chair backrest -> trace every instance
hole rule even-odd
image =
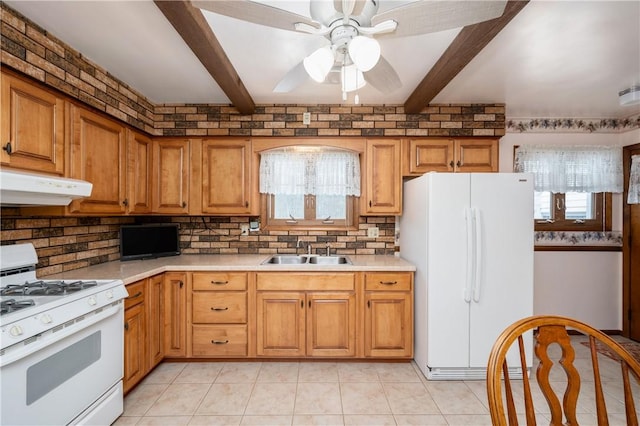
[[[531,385],[536,382],[548,405],[551,425],[578,425],[576,417],[578,396],[581,388],[581,378],[575,363],[575,353],[567,329],[573,329],[588,336],[591,367],[593,372],[593,380],[597,420],[599,425],[608,425],[608,417],[598,359],[596,345],[604,345],[619,358],[621,381],[624,392],[625,411],[627,424],[637,426],[638,422],[629,370],[635,375],[635,380],[640,384],[640,363],[618,343],[600,331],[582,322],[566,317],[541,315],[525,318],[512,324],[497,338],[489,357],[487,372],[487,393],[491,417],[493,425],[518,425],[516,410],[516,402],[522,407],[520,415],[525,418],[527,426],[536,425],[535,412],[545,412],[534,406],[534,400],[541,400],[532,396]],[[566,375],[566,387],[560,400],[551,386],[550,373],[555,361],[549,352],[549,345],[558,344],[561,350],[561,356],[558,363]],[[511,346],[517,339],[520,357],[520,365],[525,373],[522,380],[522,390],[514,391],[514,384],[509,378],[506,356]],[[533,329],[534,352],[538,362],[534,378],[528,378],[523,334]],[[585,381],[591,382],[590,378],[584,377]]]

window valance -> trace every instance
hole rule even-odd
[[[640,204],[640,155],[632,155],[631,158],[630,176],[629,181],[628,196],[627,200],[628,204]]]
[[[360,196],[360,163],[358,153],[341,150],[317,150],[279,149],[262,153],[260,163],[260,192],[270,194],[295,195],[305,194],[316,195],[323,195]]]
[[[515,163],[515,172],[531,172],[534,176],[534,187],[536,191],[548,191],[554,193],[581,192],[614,192],[618,193],[623,191],[623,175],[622,148],[611,146],[553,146],[529,145],[516,148]]]

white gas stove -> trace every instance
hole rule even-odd
[[[111,424],[122,412],[123,340],[123,300],[128,294],[122,280],[38,280],[34,268],[38,260],[34,247],[30,244],[0,246],[0,366],[3,380],[1,387],[1,424]],[[72,395],[74,400],[79,397],[79,402],[59,404],[60,399],[69,401]]]

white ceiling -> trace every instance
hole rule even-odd
[[[475,59],[434,98],[432,103],[506,103],[508,117],[626,118],[640,112],[640,105],[621,107],[618,101],[618,92],[640,82],[640,1],[538,1],[530,2]],[[229,100],[164,16],[151,0],[131,1],[26,1],[6,0],[6,4],[23,14],[155,103],[195,103],[228,104]],[[256,104],[341,104],[340,88],[334,85],[323,85],[309,81],[290,93],[273,93],[272,89],[289,70],[326,41],[322,37],[269,28],[202,11],[245,86]],[[396,70],[403,84],[399,90],[386,95],[369,86],[359,91],[362,104],[403,104],[460,30],[455,29],[421,36],[380,39],[382,54]],[[308,17],[308,0],[268,1],[261,1]],[[409,2],[396,0],[381,0],[380,11]]]

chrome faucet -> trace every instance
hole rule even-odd
[[[327,243],[326,246],[326,256],[330,256],[330,252],[331,248],[329,243]]]
[[[311,244],[309,241],[307,244],[307,253],[310,257],[312,253],[311,254],[312,249]]]

